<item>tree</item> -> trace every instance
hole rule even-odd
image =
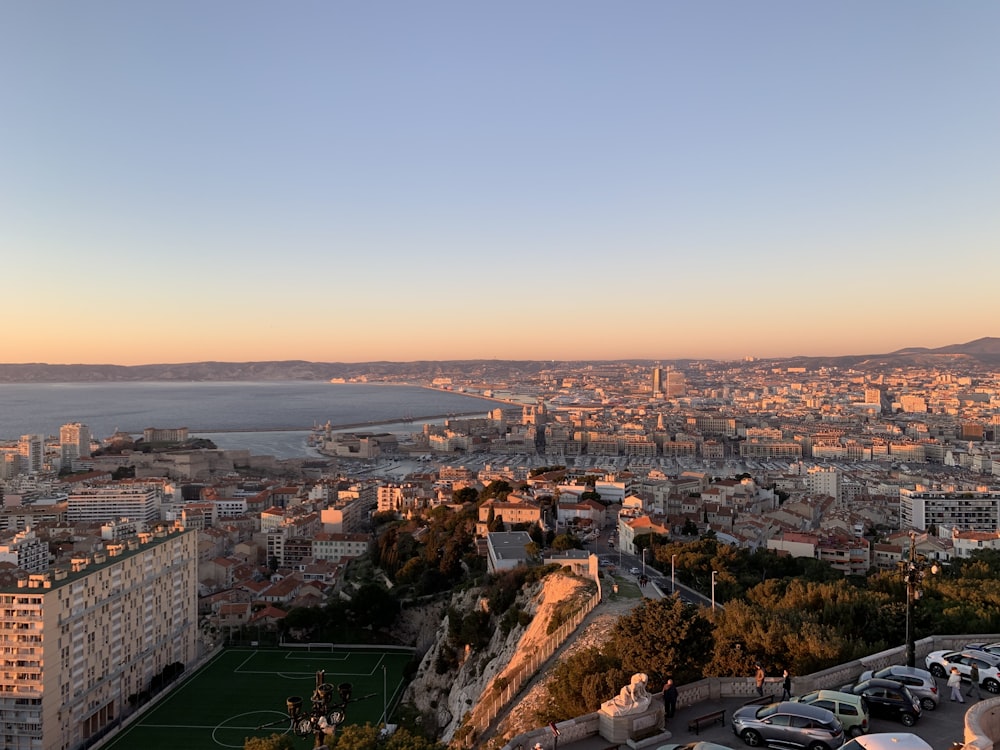
[[[601,703],[614,697],[628,680],[628,676],[621,666],[620,660],[615,656],[604,653],[596,647],[588,647],[561,660],[554,668],[552,678],[548,681],[547,694],[544,706],[538,711],[536,718],[543,723],[563,720],[595,711],[600,707]]]
[[[459,504],[463,504],[470,503],[475,504],[479,498],[478,490],[472,487],[463,487],[454,491],[452,498],[454,503]]]
[[[616,655],[626,673],[644,672],[650,675],[651,682],[661,684],[669,676],[679,683],[694,681],[703,677],[705,657],[712,652],[714,644],[712,624],[701,613],[698,607],[686,603],[677,596],[658,600],[645,600],[637,607],[619,619],[613,630],[608,649]]]
[[[510,484],[504,480],[496,480],[485,487],[479,496],[479,501],[484,501],[490,499],[504,500],[513,490]]]
[[[434,742],[418,734],[411,732],[404,727],[399,727],[392,735],[384,745],[384,750],[445,750],[445,746],[439,743]]]
[[[350,608],[358,624],[378,631],[387,628],[394,623],[398,612],[399,606],[391,594],[379,585],[372,583],[368,583],[361,586],[351,600]]]
[[[551,545],[554,550],[559,551],[566,551],[572,549],[582,549],[582,544],[578,538],[571,534],[560,534],[553,539]]]
[[[339,728],[337,734],[329,736],[326,741],[326,747],[336,750],[378,750],[379,728],[369,723],[362,725],[344,725]]]
[[[295,745],[292,736],[285,734],[279,734],[275,733],[268,737],[264,738],[256,737],[249,737],[245,739],[244,750],[295,750]]]

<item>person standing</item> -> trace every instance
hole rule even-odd
[[[763,688],[765,680],[765,673],[760,663],[756,663],[756,667],[755,678],[756,692],[758,696],[763,696]]]
[[[781,700],[784,701],[790,700],[791,696],[791,679],[789,671],[786,668],[783,672],[782,689],[782,693]]]
[[[678,691],[672,679],[668,679],[663,690],[663,697],[665,713],[666,718],[673,718],[675,714],[678,695]]]
[[[957,667],[953,667],[947,681],[947,686],[951,689],[950,693],[952,702],[957,701],[961,703],[965,703],[961,689],[961,676]]]
[[[970,671],[970,686],[966,695],[970,697],[975,689],[977,701],[982,699],[980,683],[980,677],[978,665],[973,661]]]

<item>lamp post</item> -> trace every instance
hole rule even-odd
[[[315,688],[311,698],[311,707],[309,711],[304,710],[302,696],[291,696],[285,699],[287,713],[275,721],[259,725],[257,730],[288,723],[288,731],[299,737],[314,736],[314,748],[323,748],[326,735],[334,734],[346,717],[346,708],[349,703],[373,697],[375,692],[359,698],[352,698],[352,683],[341,683],[336,687],[340,700],[336,701],[334,695],[334,686],[325,681],[325,670],[318,670],[315,676]]]
[[[388,727],[387,700],[387,688],[386,665],[382,663],[383,679],[383,723]]]
[[[642,550],[642,576],[645,577],[646,571],[646,554],[649,548],[644,547]]]
[[[910,538],[909,559],[902,564],[904,582],[906,586],[906,607],[905,630],[906,666],[915,667],[915,637],[913,629],[913,604],[915,600],[919,599],[922,593],[920,586],[927,571],[933,574],[940,572],[937,564],[928,565],[924,559],[917,559],[915,546],[916,538],[916,531],[910,531]]]
[[[674,594],[676,590],[675,587],[675,568],[676,554],[671,554],[671,593]]]
[[[718,571],[714,570],[713,569],[711,577],[711,605],[712,611],[714,614],[716,607],[715,596],[716,578]]]

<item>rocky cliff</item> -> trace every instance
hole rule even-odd
[[[527,625],[515,625],[505,636],[501,628],[495,627],[487,645],[477,650],[468,649],[459,655],[459,667],[439,674],[440,656],[451,648],[448,642],[448,616],[439,622],[438,636],[422,660],[415,677],[407,689],[403,701],[412,704],[436,725],[438,736],[445,742],[450,742],[461,728],[486,711],[490,701],[548,637],[549,624],[555,616],[560,616],[578,603],[581,608],[594,592],[594,583],[566,572],[557,572],[525,588],[519,596],[516,604],[532,617]],[[488,606],[479,588],[455,595],[451,605],[452,611],[465,612],[484,609]],[[495,624],[504,613],[494,613],[491,622]]]

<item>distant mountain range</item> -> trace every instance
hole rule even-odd
[[[509,380],[513,382],[544,370],[578,367],[602,362],[561,362],[525,360],[466,360],[406,362],[322,363],[297,361],[232,362],[208,362],[128,366],[71,364],[57,365],[39,363],[19,364],[0,364],[0,382],[17,383],[160,381],[269,381],[292,380],[324,381],[336,378],[352,379],[362,377],[427,382],[436,377],[458,376],[490,382]],[[767,360],[789,366],[852,368],[861,370],[903,367],[961,364],[970,367],[994,368],[1000,365],[1000,338],[988,337],[965,343],[936,348],[908,348],[885,354],[830,357],[793,357]],[[654,360],[616,360],[633,365],[654,364]],[[693,360],[685,359],[672,362],[681,367]],[[655,360],[668,365],[667,360]]]

